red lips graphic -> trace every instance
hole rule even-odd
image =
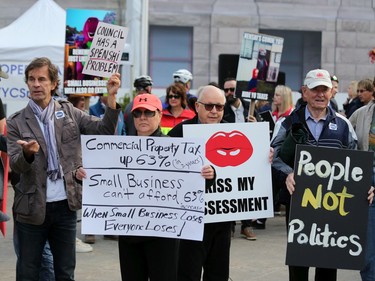
[[[242,133],[238,131],[233,131],[228,133],[220,131],[216,133],[210,137],[206,144],[206,156],[209,161],[215,165],[220,167],[233,166],[237,166],[242,164],[248,160],[252,156],[253,152],[253,147],[251,143],[247,137]]]

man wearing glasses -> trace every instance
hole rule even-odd
[[[204,227],[204,232],[203,241],[181,240],[180,243],[178,271],[178,281],[201,281],[202,267],[204,270],[203,277],[203,281],[213,280],[218,281],[227,281],[229,278],[230,244],[231,240],[230,235],[232,222],[219,222],[215,223],[207,223]],[[173,128],[168,134],[172,137],[183,137],[183,125],[196,124],[214,124],[223,122],[224,108],[226,99],[222,90],[214,86],[208,85],[199,89],[197,94],[198,98],[195,104],[197,115],[192,119],[184,121]]]
[[[243,122],[247,119],[249,108],[249,102],[243,100],[237,97],[234,97],[236,86],[236,79],[231,77],[225,79],[224,84],[224,90],[226,102],[224,109],[224,115],[223,119],[228,122],[233,123]]]
[[[290,151],[287,147],[283,145],[291,128],[301,126],[304,128],[306,138],[305,145],[328,147],[343,149],[357,149],[356,135],[351,125],[348,120],[332,110],[332,108],[328,105],[332,95],[332,80],[327,70],[315,69],[307,73],[302,90],[303,95],[307,103],[306,105],[302,105],[288,116],[281,125],[276,137],[272,141],[271,145],[274,149],[274,157],[272,167],[279,172],[279,176],[278,180],[279,184],[285,182],[285,185],[280,188],[280,196],[289,201],[295,189],[293,164],[287,163],[289,157],[294,160],[294,150]],[[309,267],[295,266],[289,265],[289,281],[309,281]],[[315,273],[315,281],[337,281],[337,268],[316,268]],[[288,222],[290,207],[290,202],[286,204],[286,222],[288,227]],[[288,153],[288,157],[282,156]]]
[[[369,104],[370,102],[374,100],[374,87],[373,83],[371,79],[363,79],[358,82],[357,89],[358,96],[360,101],[365,105]]]
[[[249,106],[249,102],[237,97],[234,97],[236,86],[236,79],[230,77],[225,79],[224,84],[224,90],[226,101],[224,109],[224,115],[223,119],[230,123],[242,123],[246,121],[248,116]],[[256,236],[251,226],[252,224],[252,220],[241,220],[241,233],[245,239],[253,241],[256,240]],[[235,222],[233,222],[232,229],[232,236],[234,235],[235,229]]]

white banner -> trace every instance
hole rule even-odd
[[[82,234],[101,234],[147,236],[152,236],[187,239],[201,241],[203,237],[204,197],[205,180],[200,174],[204,161],[205,148],[200,139],[173,138],[163,137],[103,136],[87,136],[81,135],[82,145],[83,165],[87,173],[87,177],[83,182]]]
[[[269,162],[270,143],[268,122],[261,122],[257,123],[232,123],[187,125],[183,126],[183,133],[184,137],[189,137],[194,136],[203,138],[205,141],[207,162],[214,166],[216,171],[216,183],[210,188],[206,189],[205,200],[205,223],[211,222],[230,221],[259,218],[273,217],[273,202],[272,189],[271,166]]]
[[[124,27],[102,22],[99,22],[95,32],[95,35],[93,39],[87,59],[82,72],[84,74],[108,78],[114,73],[119,72],[119,68],[123,49],[124,48],[128,29]]]

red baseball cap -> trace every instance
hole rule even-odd
[[[140,94],[135,97],[133,103],[132,111],[139,108],[143,108],[147,109],[151,111],[155,111],[157,110],[162,111],[162,104],[160,99],[156,96],[152,94]]]

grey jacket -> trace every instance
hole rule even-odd
[[[15,193],[13,209],[17,221],[32,224],[39,225],[44,222],[46,207],[47,161],[47,149],[43,133],[37,120],[29,105],[27,107],[11,116],[7,122],[7,146],[11,170],[20,175],[20,181],[15,187]],[[63,169],[65,186],[70,210],[76,210],[81,208],[82,198],[82,186],[80,181],[76,180],[75,175],[76,170],[82,166],[81,145],[80,134],[89,134],[113,135],[115,132],[118,116],[120,109],[115,110],[108,108],[105,113],[103,119],[92,116],[76,108],[70,103],[66,101],[55,101],[55,108],[54,121],[56,140],[60,163]],[[17,140],[22,140],[29,141],[35,139],[40,145],[39,151],[35,154],[32,162],[30,164],[25,158],[21,146],[17,144]]]
[[[375,104],[374,102],[370,102],[369,104],[358,109],[350,116],[349,120],[352,124],[357,134],[358,140],[358,146],[359,150],[368,151],[369,149],[369,134],[373,116],[373,113],[375,108]]]

